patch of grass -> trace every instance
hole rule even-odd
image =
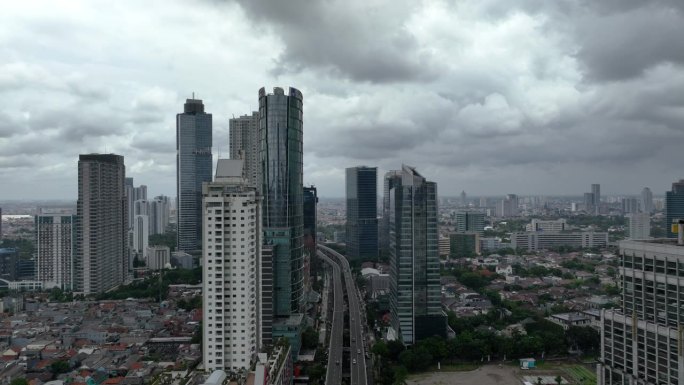
[[[574,365],[570,366],[565,366],[562,368],[564,372],[568,374],[572,378],[575,383],[582,385],[596,385],[597,381],[596,374],[582,365]]]

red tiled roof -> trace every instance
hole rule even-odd
[[[120,383],[124,378],[125,377],[117,377],[113,378],[110,378],[104,381],[101,385],[115,385]]]

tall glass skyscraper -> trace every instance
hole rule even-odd
[[[672,231],[671,226],[674,219],[684,219],[684,179],[683,179],[673,183],[671,191],[666,191],[666,198],[665,202],[666,206],[666,218],[667,238],[677,238],[677,234]]]
[[[177,246],[179,251],[195,251],[201,249],[202,199],[202,183],[212,181],[212,115],[205,112],[202,100],[194,99],[187,99],[184,105],[184,112],[176,115],[177,158]]]
[[[358,166],[346,169],[346,235],[347,257],[351,259],[377,259],[378,253],[377,187],[377,167]]]
[[[385,174],[384,179],[382,217],[379,226],[379,246],[382,254],[386,256],[389,252],[389,223],[390,201],[390,190],[400,181],[401,171],[397,170],[391,170]]]
[[[301,91],[290,87],[287,95],[282,88],[275,87],[272,94],[267,94],[264,88],[259,89],[259,155],[261,182],[260,191],[263,196],[263,224],[265,244],[273,246],[273,299],[274,317],[287,317],[300,311],[304,298],[303,249],[303,97]]]
[[[437,209],[437,184],[428,181],[412,167],[403,166],[401,176],[397,176],[393,181],[394,186],[390,191],[389,225],[390,233],[390,306],[392,326],[404,344],[410,345],[422,339],[435,335],[446,336],[446,318],[441,309],[441,293],[439,267]]]

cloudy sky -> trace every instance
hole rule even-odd
[[[320,196],[343,196],[344,168],[361,164],[378,166],[381,174],[404,163],[417,167],[426,177],[439,183],[440,195],[455,195],[464,189],[469,195],[528,194],[579,194],[600,182],[605,193],[637,194],[644,185],[661,195],[674,180],[684,176],[684,3],[680,0],[560,0],[370,1],[366,0],[226,1],[26,1],[5,3],[0,14],[0,199],[75,199],[78,153],[111,152],[125,155],[128,176],[149,187],[150,194],[175,195],[175,115],[194,91],[214,118],[214,153],[228,156],[228,119],[255,110],[259,87],[295,86],[304,93],[305,183],[318,185]]]

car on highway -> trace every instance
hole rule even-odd
[[[339,365],[341,363],[339,362],[341,361],[337,360],[335,361],[336,365]]]
[[[360,354],[361,353],[360,349],[357,349],[357,354]]]
[[[358,363],[356,361],[356,359],[353,359],[352,363],[354,364]]]

